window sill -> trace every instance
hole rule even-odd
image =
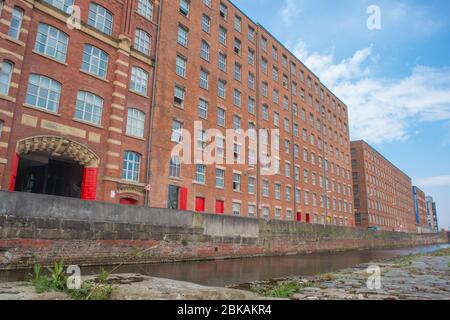
[[[89,72],[82,69],[80,69],[80,72],[87,75],[92,77],[96,79],[104,82],[109,83],[109,81],[94,74],[90,73]]]
[[[67,63],[59,60],[50,56],[44,54],[35,50],[32,50],[33,53],[40,56],[44,58],[52,61],[67,67],[68,65]]]
[[[11,96],[7,95],[0,94],[0,99],[9,101],[10,102],[16,102],[15,98]]]
[[[129,134],[125,134],[126,137],[133,139],[142,141],[146,141],[145,138],[137,136],[136,136]]]
[[[18,39],[12,37],[8,35],[6,35],[3,37],[6,41],[7,40],[11,42],[20,46],[25,47],[25,43],[21,41]],[[19,36],[20,38],[20,35]]]
[[[129,89],[129,93],[130,92],[137,95],[147,99],[151,98],[149,96],[138,92],[133,90]]]
[[[58,112],[53,112],[42,108],[30,105],[25,103],[23,106],[24,107],[34,110],[38,111],[51,115],[59,117],[61,117],[61,114],[57,113]]]
[[[193,181],[194,186],[195,185],[202,186],[206,186],[206,183],[202,183],[197,181]]]
[[[182,182],[183,180],[183,179],[176,177],[169,176],[168,179],[173,181]]]
[[[100,125],[89,122],[81,119],[75,118],[71,119],[76,122],[90,126],[101,129],[104,129],[104,127]]]

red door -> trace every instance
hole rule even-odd
[[[224,201],[220,200],[216,200],[216,213],[219,214],[224,214]]]
[[[302,216],[301,212],[297,212],[297,221],[300,222],[302,221]]]
[[[306,214],[306,223],[310,223],[310,214]]]
[[[133,199],[127,198],[124,198],[120,199],[120,204],[125,205],[133,205],[133,206],[137,205],[137,201]]]
[[[204,212],[205,210],[205,198],[199,197],[197,197],[196,200],[196,209],[194,209],[198,212]]]
[[[179,206],[180,210],[186,211],[187,209],[187,205],[188,189],[186,188],[180,188],[180,204]]]

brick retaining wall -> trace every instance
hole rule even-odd
[[[282,221],[260,221],[255,219],[136,207],[123,206],[41,195],[0,192],[0,269],[28,267],[35,263],[48,264],[61,259],[67,264],[87,265],[125,263],[140,263],[166,261],[176,261],[291,254],[322,251],[332,251],[362,248],[383,248],[428,245],[448,242],[447,234],[412,234],[388,232],[373,232],[363,229],[316,225]]]

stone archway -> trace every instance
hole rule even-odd
[[[40,136],[35,136],[23,139],[18,141],[16,147],[16,152],[12,167],[12,174],[10,184],[10,191],[15,191],[16,180],[20,157],[36,153],[45,153],[52,157],[59,157],[69,159],[83,167],[83,171],[81,189],[81,199],[90,200],[95,200],[96,196],[96,191],[98,168],[100,160],[98,156],[90,149],[86,146],[82,144],[63,136],[55,136],[44,135]]]

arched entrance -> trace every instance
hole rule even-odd
[[[10,184],[10,191],[17,191],[46,194],[78,198],[89,200],[95,200],[98,168],[99,162],[98,156],[87,147],[77,142],[65,137],[51,136],[36,136],[17,141],[15,158],[13,160],[12,169],[12,173]]]

